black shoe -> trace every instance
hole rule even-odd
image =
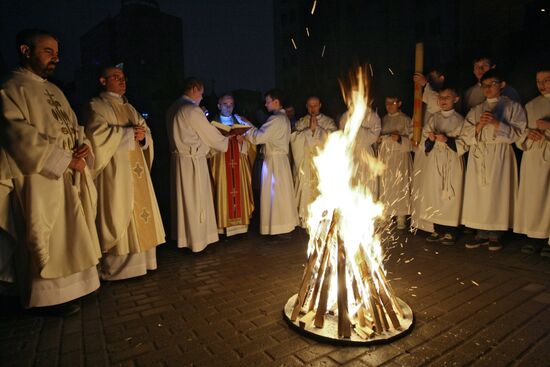
[[[38,307],[32,309],[32,312],[43,316],[62,317],[68,317],[72,315],[77,314],[81,309],[79,305],[71,302],[61,304],[52,306]]]
[[[455,245],[456,241],[455,237],[451,234],[449,233],[447,233],[441,237],[441,244],[444,245],[450,246]]]
[[[432,232],[427,238],[426,236],[426,241],[429,242],[439,242],[444,238],[441,236],[436,232]]]

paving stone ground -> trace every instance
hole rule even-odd
[[[98,291],[81,299],[82,313],[67,318],[43,317],[21,311],[13,300],[3,297],[0,319],[0,366],[313,366],[550,366],[550,260],[520,253],[522,237],[509,235],[507,246],[499,253],[491,253],[485,248],[470,250],[464,248],[465,237],[455,246],[448,247],[425,243],[425,234],[401,234],[388,251],[387,270],[397,295],[410,305],[415,315],[415,326],[409,334],[389,344],[355,347],[346,347],[322,343],[296,333],[283,319],[282,308],[290,296],[297,292],[306,256],[307,235],[297,230],[289,241],[272,242],[254,233],[220,241],[197,255],[168,243],[158,248],[159,269],[139,278],[102,284]]]

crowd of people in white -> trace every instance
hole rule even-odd
[[[146,122],[125,97],[127,80],[121,67],[109,66],[101,69],[98,80],[103,92],[90,101],[84,121],[79,121],[61,90],[48,80],[59,61],[57,37],[46,31],[25,29],[17,37],[20,65],[0,87],[2,142],[0,154],[0,282],[17,283],[23,306],[63,316],[75,313],[80,307],[71,301],[98,289],[100,279],[111,281],[140,276],[157,267],[156,246],[165,242],[165,233],[150,174],[154,156],[153,138]],[[454,109],[461,98],[456,88],[446,83],[445,76],[435,70],[427,75],[415,74],[412,79],[424,88],[425,115],[420,143],[413,140],[411,119],[402,112],[400,95],[388,95],[385,99],[386,114],[382,118],[369,107],[355,141],[356,183],[368,186],[374,198],[384,204],[387,218],[394,218],[399,231],[410,227],[430,232],[427,241],[455,245],[461,224],[477,232],[465,245],[469,249],[487,245],[491,252],[502,249],[501,235],[510,229],[530,237],[521,250],[550,257],[550,246],[545,245],[550,233],[550,67],[536,71],[536,83],[541,94],[524,106],[488,57],[474,59],[474,73],[479,82],[467,91],[464,98],[467,113],[465,118]],[[259,230],[262,235],[284,237],[298,226],[306,227],[309,206],[317,196],[318,179],[312,159],[330,134],[346,126],[347,112],[336,122],[321,112],[321,99],[313,95],[306,100],[307,114],[292,126],[285,112],[283,93],[275,88],[265,94],[265,106],[271,115],[259,128],[233,112],[235,100],[229,93],[218,99],[219,113],[211,124],[200,106],[204,90],[201,80],[189,78],[184,81],[183,96],[174,102],[166,114],[169,141],[172,220],[171,237],[179,246],[198,252],[219,239],[219,234],[230,236],[247,232],[254,209],[259,209]],[[252,186],[252,166],[258,152],[262,155],[260,199],[255,204]],[[376,157],[386,168],[373,170],[366,157]],[[513,143],[523,152],[519,175]]]

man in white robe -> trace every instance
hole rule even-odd
[[[228,138],[222,135],[217,128],[210,124],[199,105],[204,91],[203,83],[195,78],[188,78],[184,83],[184,95],[175,101],[167,112],[167,129],[170,143],[171,157],[171,172],[172,238],[177,241],[177,246],[181,248],[188,247],[194,252],[201,252],[208,244],[217,242],[219,238],[214,206],[210,176],[208,169],[207,156],[211,149],[221,152],[228,151]]]
[[[140,276],[157,268],[156,257],[156,246],[165,242],[165,234],[150,174],[153,157],[153,140],[145,120],[126,99],[126,78],[122,69],[118,67],[103,67],[100,73],[99,82],[104,91],[90,101],[88,117],[86,123],[86,134],[92,145],[95,156],[94,176],[98,194],[98,211],[96,221],[101,248],[104,254],[101,260],[100,275],[103,280],[118,280]]]
[[[536,74],[537,86],[541,94],[526,104],[528,127],[516,144],[523,152],[520,171],[520,177],[518,201],[514,218],[514,232],[526,234],[530,239],[522,248],[522,252],[531,254],[542,249],[541,256],[550,257],[550,246],[546,246],[548,235],[550,231],[550,69],[541,69]]]
[[[337,127],[333,119],[321,113],[320,109],[322,105],[318,96],[310,96],[306,102],[306,106],[308,114],[297,121],[296,126],[296,130],[291,135],[290,141],[293,160],[294,193],[297,205],[300,224],[301,228],[306,228],[308,216],[308,206],[315,200],[319,193],[317,189],[318,183],[318,179],[312,158],[316,155],[317,149],[321,148],[329,133],[337,130]]]
[[[377,142],[381,129],[381,121],[379,115],[369,106],[368,106],[360,128],[357,133],[355,146],[353,154],[355,164],[357,168],[357,172],[353,180],[352,185],[365,185],[371,193],[373,201],[377,201],[379,194],[379,186],[378,181],[380,173],[377,166],[374,148],[374,144]],[[341,117],[339,121],[339,129],[344,131],[348,118],[348,110]]]
[[[272,114],[260,128],[251,128],[247,133],[248,139],[254,144],[264,144],[264,158],[262,168],[262,173],[260,199],[260,233],[266,235],[279,235],[292,232],[298,224],[298,217],[294,194],[294,188],[288,155],[291,129],[289,120],[283,108],[281,92],[275,89],[266,93],[265,100],[265,105],[268,111]]]
[[[57,39],[48,32],[39,30],[24,30],[17,35],[17,42],[21,64],[1,87],[0,93],[2,122],[5,128],[6,148],[11,169],[19,216],[16,220],[21,251],[18,263],[18,281],[22,287],[22,302],[25,307],[57,306],[44,309],[55,314],[68,315],[78,311],[78,305],[67,302],[93,292],[100,286],[96,266],[101,255],[94,223],[96,208],[96,192],[88,167],[93,166],[93,157],[89,142],[85,140],[74,113],[61,90],[47,80],[59,61]]]
[[[464,168],[463,155],[468,149],[462,138],[463,128],[463,117],[453,109],[459,98],[455,90],[447,87],[443,87],[438,98],[441,111],[432,114],[423,129],[421,145],[426,153],[424,169],[421,173],[423,185],[420,189],[420,218],[434,223],[435,231],[425,239],[429,242],[438,242],[444,245],[454,245],[456,241],[457,229],[460,223],[463,194]]]
[[[527,122],[525,111],[521,105],[500,94],[505,85],[505,81],[498,70],[494,69],[485,73],[481,80],[483,89],[486,97],[486,101],[470,110],[465,120],[465,134],[464,138],[470,147],[465,182],[462,223],[467,226],[478,230],[475,238],[465,244],[466,248],[476,248],[482,245],[488,245],[489,251],[499,251],[502,247],[500,239],[503,232],[513,227],[513,219],[518,189],[517,164],[512,145],[524,132]]]
[[[227,236],[231,236],[248,232],[249,225],[254,208],[254,204],[252,188],[251,163],[255,157],[255,147],[245,140],[235,135],[229,137],[228,148],[226,152],[215,153],[209,160],[213,181],[214,199],[218,232]],[[215,116],[214,120],[228,126],[241,125],[248,125],[247,121],[237,114],[233,114],[234,104],[234,99],[232,95],[226,94],[219,98],[218,103],[219,114]]]
[[[380,136],[378,139],[378,160],[385,165],[384,170],[380,176],[380,201],[384,204],[386,213],[390,217],[396,217],[397,227],[398,230],[406,229],[406,216],[410,214],[411,208],[411,195],[412,163],[411,150],[412,124],[411,119],[400,110],[402,103],[400,99],[392,96],[386,97],[385,102],[387,113],[383,118]]]

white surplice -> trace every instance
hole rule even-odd
[[[525,234],[530,237],[543,239],[548,237],[550,232],[550,130],[545,130],[543,140],[535,141],[527,138],[528,130],[537,129],[536,121],[540,119],[550,122],[550,94],[536,97],[526,105],[528,128],[516,144],[523,152],[520,171],[520,179],[517,204],[514,219],[514,232]]]
[[[171,192],[172,214],[172,238],[177,240],[177,247],[188,247],[194,252],[200,252],[209,244],[219,240],[215,214],[211,182],[207,161],[207,157],[211,148],[217,151],[226,152],[228,147],[228,138],[223,136],[218,129],[209,123],[200,107],[187,97],[183,96],[174,102],[167,112],[168,135],[170,140],[171,160]]]
[[[313,161],[313,157],[317,154],[317,150],[321,148],[327,137],[330,132],[337,130],[336,125],[332,119],[324,115],[317,115],[317,126],[313,132],[309,126],[310,115],[300,119],[296,125],[296,131],[291,134],[290,142],[294,163],[293,167],[294,187],[294,193],[298,209],[298,213],[301,227],[306,228],[306,224],[308,217],[308,206],[314,201],[318,194],[318,179],[316,170]]]
[[[260,128],[252,128],[248,131],[247,136],[252,144],[264,144],[264,159],[262,167],[260,202],[260,233],[268,235],[281,234],[291,232],[298,224],[298,217],[297,208],[294,196],[294,188],[288,155],[290,138],[290,123],[284,110],[276,111]]]
[[[513,219],[518,189],[518,172],[516,158],[511,144],[518,140],[523,133],[527,124],[525,111],[522,106],[506,97],[502,96],[484,102],[471,109],[465,120],[464,131],[464,138],[470,149],[465,179],[464,197],[462,223],[471,228],[494,231],[505,231],[513,226]],[[481,115],[485,112],[491,112],[500,123],[497,130],[493,125],[486,125],[479,134],[475,134],[475,124],[479,122]]]
[[[454,110],[440,111],[432,115],[423,129],[421,144],[424,147],[430,133],[443,134],[450,138],[455,138],[456,150],[451,149],[447,143],[443,143],[436,140],[431,151],[425,157],[424,169],[421,173],[423,185],[419,188],[420,192],[419,213],[421,219],[438,224],[457,227],[460,223],[463,194],[464,166],[463,154],[467,151],[467,147],[461,137],[463,130],[463,117]]]
[[[411,120],[408,116],[401,112],[398,112],[392,115],[388,114],[383,117],[380,136],[381,140],[378,147],[378,160],[385,165],[384,170],[380,176],[380,201],[385,205],[385,210],[389,217],[409,215],[411,210],[411,177],[412,173],[411,138],[412,131]],[[394,141],[390,134],[396,134],[400,136],[400,141]]]

